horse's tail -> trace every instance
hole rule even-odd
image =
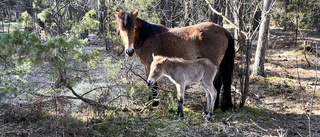
[[[226,32],[225,34],[228,39],[228,46],[223,58],[223,59],[219,67],[220,74],[224,90],[223,90],[221,102],[221,108],[222,110],[226,110],[231,108],[233,107],[231,95],[231,88],[233,69],[234,65],[235,51],[234,46],[235,48],[234,41],[234,40],[229,32]]]
[[[228,32],[225,33],[228,39],[228,46],[223,59],[224,59],[225,63],[226,66],[227,64],[230,69],[231,73],[233,72],[234,63],[235,53],[235,49],[234,40],[230,33]]]

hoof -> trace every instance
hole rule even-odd
[[[221,104],[221,110],[224,111],[231,110],[233,107],[233,105],[230,101],[229,103],[225,102],[224,104]]]
[[[211,120],[211,116],[209,115],[207,115],[205,119],[209,121]]]
[[[151,105],[154,107],[159,106],[159,101],[154,101],[154,103],[153,101]]]
[[[184,114],[182,113],[177,112],[176,115],[177,115],[182,118],[183,116],[184,118]]]

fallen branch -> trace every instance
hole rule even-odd
[[[257,124],[251,119],[249,120],[257,127],[261,130],[267,132],[268,132],[268,130],[261,127]]]
[[[67,84],[65,85],[73,94],[74,95],[79,99],[86,103],[87,103],[93,106],[100,107],[106,109],[110,108],[109,107],[101,104],[97,102],[83,97],[76,93],[75,91],[70,84]]]
[[[81,95],[81,97],[82,97],[88,94],[93,91],[97,90],[98,89],[102,90],[104,88],[110,88],[108,87],[98,87],[93,89],[92,89]]]

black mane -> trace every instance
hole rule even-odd
[[[124,11],[120,12],[118,16],[121,20],[120,25],[119,23],[120,27],[120,28],[124,29],[124,30],[129,32],[129,31],[133,30],[134,26],[134,22],[132,16],[132,12],[128,11]]]
[[[136,45],[138,49],[139,48],[143,45],[144,41],[148,38],[154,36],[167,30],[167,28],[165,26],[157,24],[150,23],[139,18],[137,19],[140,20],[141,20],[142,24],[139,35],[139,39],[137,39],[135,45]]]

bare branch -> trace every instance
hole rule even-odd
[[[235,24],[225,16],[221,14],[223,13],[219,12],[213,8],[208,0],[205,0],[207,3],[209,7],[212,11],[218,15],[220,15],[222,17],[228,22],[236,29],[239,30],[243,35],[247,36],[248,33],[244,31],[240,31],[240,30],[239,26],[238,26]]]

